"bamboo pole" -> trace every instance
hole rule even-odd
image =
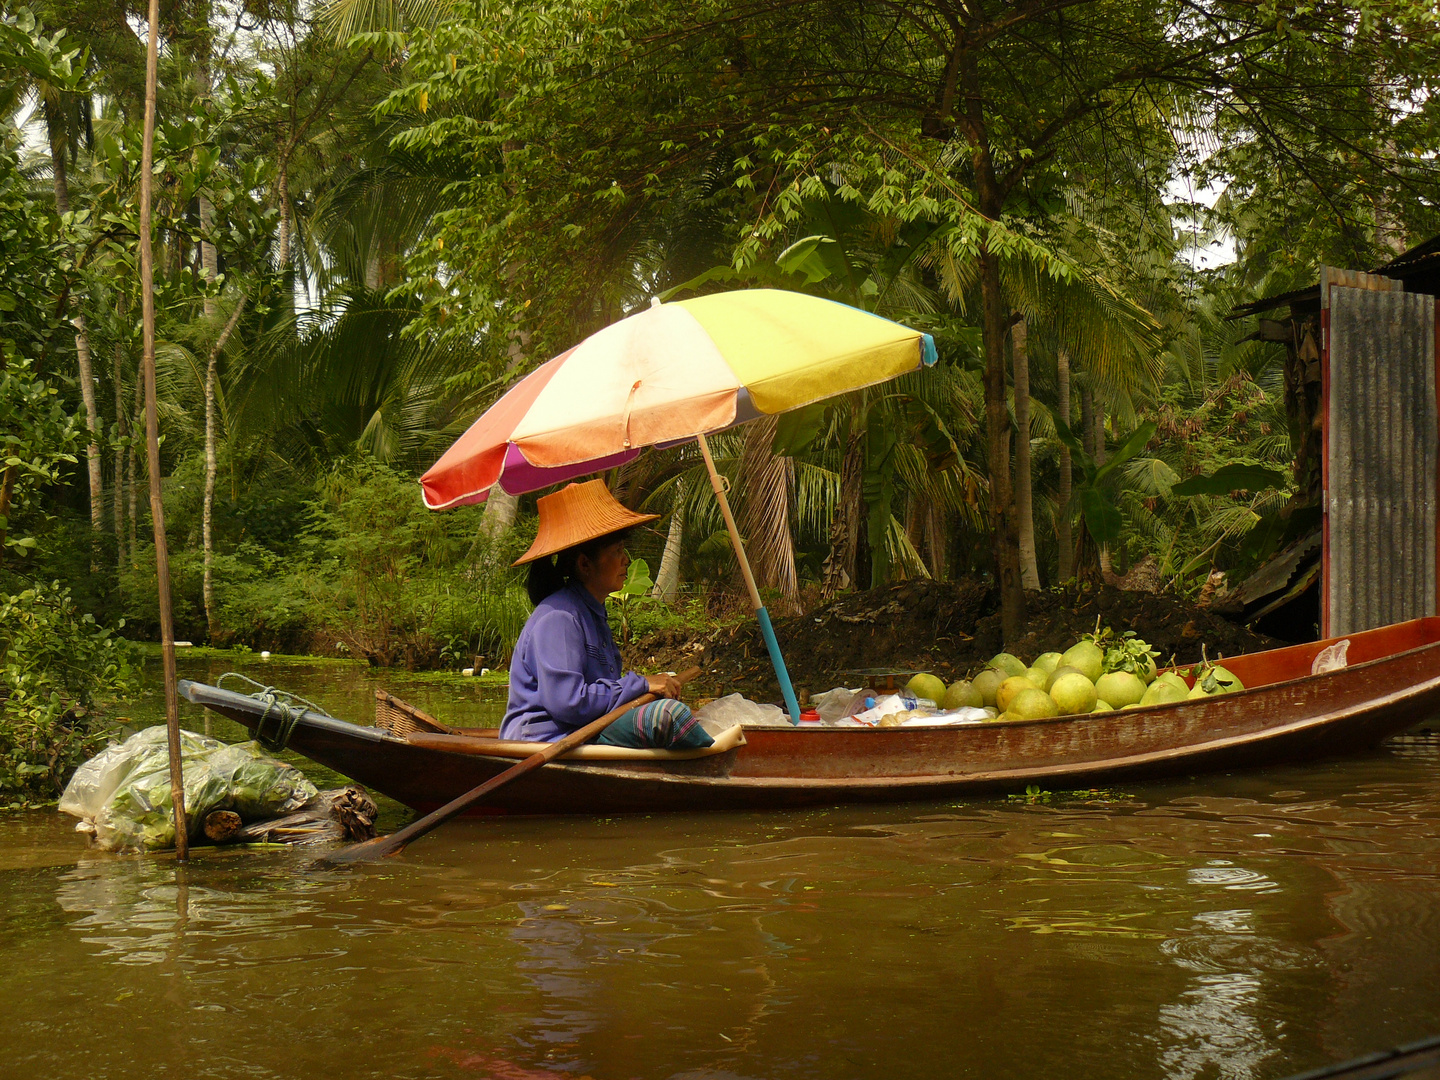
[[[767,611],[760,596],[743,544],[724,489],[724,484],[716,469],[704,433],[695,436],[710,479],[712,488],[724,519],[741,572],[761,629],[792,723],[798,725],[800,721],[800,708]]]
[[[165,689],[170,774],[178,862],[188,862],[188,837],[181,762],[176,661],[167,546],[161,494],[155,355],[155,324],[151,210],[158,54],[158,0],[149,0],[144,123],[143,129],[138,241],[142,300],[143,347],[142,366],[145,396],[147,458],[155,551]]]

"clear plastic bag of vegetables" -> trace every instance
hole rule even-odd
[[[61,799],[60,809],[81,818],[80,830],[91,834],[97,846],[108,851],[159,850],[175,846],[166,731],[161,725],[138,732],[121,744],[112,745],[78,769]],[[205,817],[214,810],[234,810],[246,822],[269,819],[293,811],[315,796],[318,790],[298,770],[263,753],[256,742],[232,745],[182,730],[181,751],[188,828],[192,841],[202,836]]]

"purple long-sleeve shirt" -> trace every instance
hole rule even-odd
[[[500,731],[500,738],[528,741],[555,741],[647,691],[647,679],[633,672],[622,674],[621,658],[612,634],[604,606],[582,584],[572,583],[541,601],[527,621],[516,644],[511,661],[508,706]]]

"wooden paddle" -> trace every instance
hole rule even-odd
[[[335,865],[374,860],[399,853],[411,842],[426,834],[493,792],[578,746],[598,736],[613,722],[629,710],[656,700],[658,695],[647,693],[624,704],[560,740],[546,745],[545,749],[521,761],[466,793],[392,834],[378,837],[322,856],[321,862]],[[701,668],[693,667],[675,677],[682,686],[701,674]]]

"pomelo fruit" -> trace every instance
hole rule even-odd
[[[1023,676],[1028,666],[1013,655],[1006,652],[1002,652],[995,655],[989,662],[987,666],[1004,672],[1007,677]]]
[[[962,707],[979,708],[984,707],[984,700],[982,695],[971,682],[960,680],[950,685],[940,702],[941,707],[947,710],[957,709]]]
[[[1061,665],[1054,670],[1047,681],[1046,687],[1047,691],[1052,688],[1056,680],[1064,674],[1079,673],[1079,669],[1069,665]]]
[[[1161,677],[1151,683],[1140,700],[1141,706],[1147,706],[1169,704],[1185,700],[1189,692],[1188,688],[1178,688],[1171,682]]]
[[[993,668],[986,668],[974,677],[971,683],[972,687],[980,693],[984,706],[995,707],[997,690],[1006,677],[1002,672]]]
[[[1136,673],[1147,686],[1157,677],[1157,668],[1153,657],[1146,657],[1139,666],[1139,670]]]
[[[1037,657],[1032,667],[1043,669],[1048,675],[1052,675],[1061,662],[1061,653],[1057,652],[1046,652]]]
[[[1188,693],[1190,686],[1182,676],[1172,670],[1157,675],[1156,679],[1151,682],[1152,687],[1155,682],[1168,682],[1177,689],[1185,693]]]
[[[1125,711],[1137,709],[1144,707],[1140,702],[1120,706],[1118,711]]]
[[[1048,693],[1033,687],[1029,687],[1020,691],[1011,702],[1007,712],[1008,718],[1012,720],[1031,720],[1056,716],[1060,715],[1060,708]]]
[[[1136,674],[1121,671],[1106,673],[1096,682],[1096,688],[1099,698],[1109,702],[1117,708],[1140,701],[1146,691],[1146,686]]]
[[[906,691],[909,696],[926,699],[938,704],[944,697],[946,690],[945,683],[935,675],[927,673],[922,673],[914,676],[906,685]]]
[[[1095,713],[1114,711],[1114,708],[1107,702],[1102,699],[1097,701],[1095,706],[1090,712]]]
[[[1027,680],[1031,682],[1036,688],[1045,690],[1050,678],[1050,673],[1037,666],[1032,666],[1025,671],[1024,676]]]
[[[1062,654],[1061,664],[1073,666],[1093,682],[1099,679],[1103,671],[1104,653],[1093,641],[1084,640],[1078,643]]]
[[[1064,675],[1057,679],[1049,692],[1058,707],[1060,715],[1069,715],[1087,713],[1093,709],[1098,699],[1096,688],[1083,674],[1076,672]]]
[[[1217,664],[1212,667],[1211,671],[1220,685],[1220,693],[1230,693],[1245,690],[1243,683],[1231,672],[1226,668]]]
[[[1014,675],[1002,682],[999,689],[995,691],[995,707],[1002,712],[1010,712],[1010,702],[1015,700],[1022,690],[1035,690],[1035,685],[1023,675]]]

